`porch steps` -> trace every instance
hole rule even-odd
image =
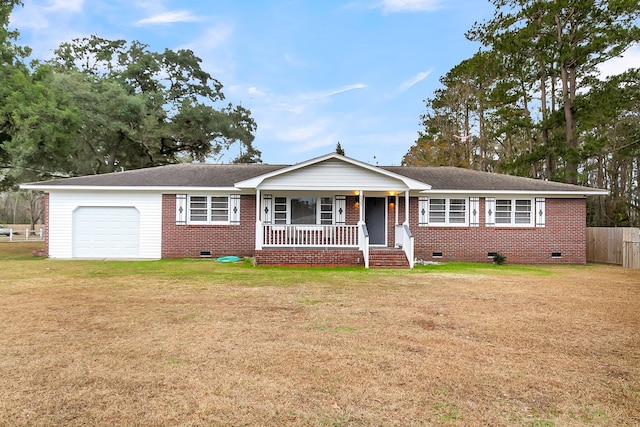
[[[409,263],[403,250],[390,248],[386,248],[384,249],[370,249],[369,256],[369,268],[409,268]]]

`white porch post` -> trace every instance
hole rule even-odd
[[[256,217],[255,240],[255,250],[262,250],[263,240],[263,229],[261,219],[261,193],[259,189],[256,189],[256,198],[255,202],[256,206]]]
[[[363,191],[359,191],[359,223],[363,223],[364,221],[364,196]]]
[[[395,215],[395,225],[398,225],[399,218],[399,214],[398,210],[399,204],[398,205],[399,200],[399,196],[396,192],[395,197],[395,201],[394,203],[395,207],[394,211]]]
[[[405,219],[404,224],[409,224],[409,211],[410,213],[409,204],[410,200],[409,195],[409,190],[405,191]]]

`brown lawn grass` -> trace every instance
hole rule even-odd
[[[640,272],[613,266],[549,267],[522,268],[509,266],[473,271],[473,267],[440,270],[431,266],[410,271],[368,271],[353,269],[282,269],[221,264],[210,261],[109,262],[57,261],[30,258],[31,244],[0,244],[1,272],[0,285],[0,425],[179,425],[292,425],[347,426],[373,425],[614,426],[640,424]]]

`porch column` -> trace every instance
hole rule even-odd
[[[409,194],[409,190],[408,190],[406,191],[405,192],[405,219],[404,224],[409,224],[409,210],[410,212],[409,205],[410,199]]]
[[[364,221],[364,196],[363,191],[359,191],[359,224],[363,223]]]
[[[394,211],[395,215],[395,223],[393,224],[398,225],[399,223],[399,214],[398,210],[399,204],[398,205],[399,200],[399,196],[397,192],[395,195],[395,201],[394,203],[395,207]]]
[[[261,215],[261,191],[258,189],[256,189],[256,198],[255,202],[256,208],[256,216],[255,239],[255,250],[262,250],[263,238],[263,229],[261,219],[260,221]]]

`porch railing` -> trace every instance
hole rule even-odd
[[[410,268],[414,268],[414,238],[412,234],[408,225],[407,224],[403,224],[400,229],[401,241],[402,248],[406,255]]]
[[[263,224],[263,247],[284,246],[309,247],[359,247],[358,225],[283,225]]]

